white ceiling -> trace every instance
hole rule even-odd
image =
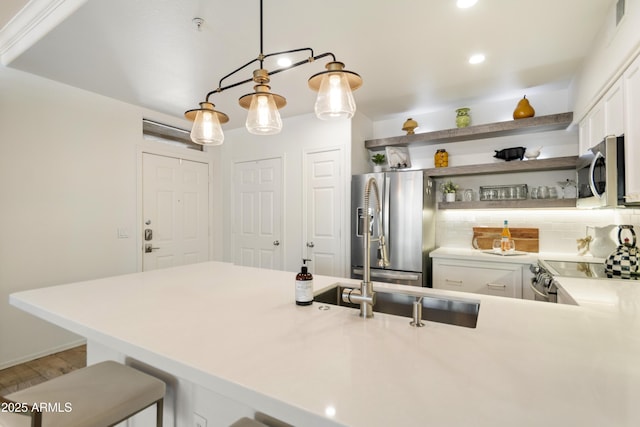
[[[374,120],[460,106],[485,100],[519,96],[549,87],[565,88],[576,73],[615,0],[480,0],[471,10],[456,9],[455,0],[325,0],[314,2],[299,0],[264,0],[264,53],[306,47],[313,47],[315,55],[330,51],[351,70],[362,75],[365,85],[355,93],[358,110]],[[259,52],[259,0],[88,0],[84,5],[14,60],[8,66],[121,100],[180,117],[184,111],[196,107],[225,74],[255,58]],[[272,76],[272,91],[286,97],[289,103],[281,112],[284,117],[313,111],[315,95],[307,86],[308,77],[324,69],[325,60]],[[236,99],[252,90],[251,83],[212,96],[212,101],[232,119],[227,128],[242,127],[246,114]],[[0,7],[0,29],[23,4],[27,0],[2,0]],[[466,60],[474,52],[484,52],[487,61],[472,67]],[[191,21],[195,16],[205,19],[200,32]],[[239,79],[250,78],[254,65],[237,75]],[[265,61],[265,69],[275,69],[275,64]],[[304,52],[293,60],[305,59]]]

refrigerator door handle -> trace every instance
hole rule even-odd
[[[391,242],[391,237],[389,228],[390,214],[390,184],[391,178],[389,174],[385,174],[384,188],[382,189],[383,207],[383,214],[382,212],[383,219],[383,230],[387,247],[387,252],[390,263],[391,261],[391,252],[390,248]]]

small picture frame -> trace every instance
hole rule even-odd
[[[409,154],[408,147],[385,147],[387,161],[389,169],[402,169],[411,167],[410,155]]]

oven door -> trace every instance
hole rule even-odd
[[[539,301],[555,303],[557,302],[557,287],[551,275],[545,270],[539,267],[538,268],[538,272],[530,279],[530,287],[534,294],[534,300]]]

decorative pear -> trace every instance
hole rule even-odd
[[[535,115],[535,111],[530,104],[528,99],[526,99],[526,94],[518,103],[516,108],[513,113],[513,119],[519,119],[532,117]]]

